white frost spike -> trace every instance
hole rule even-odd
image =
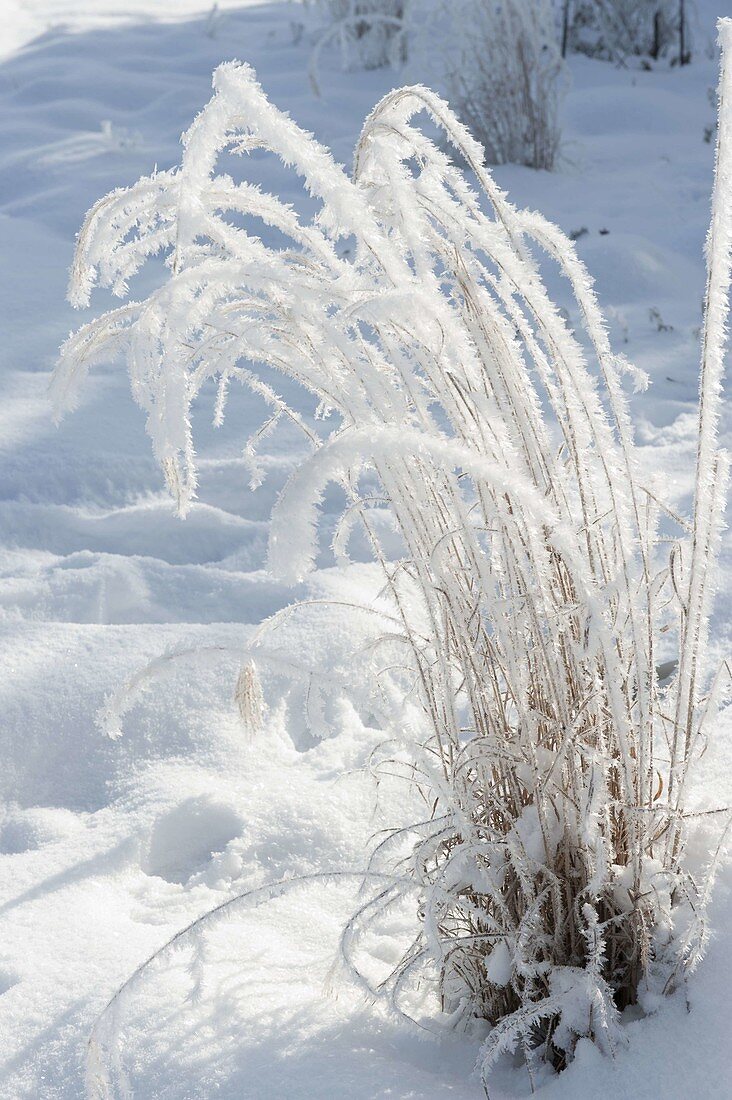
[[[248,737],[252,739],[263,730],[264,706],[260,679],[254,662],[250,660],[243,665],[237,680],[235,691],[235,699],[240,717]]]
[[[693,748],[700,675],[699,660],[706,647],[708,618],[714,587],[713,567],[721,534],[724,498],[728,480],[729,457],[718,448],[718,428],[722,407],[725,351],[728,337],[729,294],[732,271],[732,19],[721,19],[718,24],[721,59],[718,95],[719,111],[711,221],[706,244],[707,281],[702,339],[699,397],[699,423],[691,553],[685,615],[682,626],[669,798],[680,802],[684,785],[684,762]],[[678,844],[677,830],[672,830],[670,843]]]

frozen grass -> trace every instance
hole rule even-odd
[[[374,769],[399,773],[425,796],[424,820],[378,844],[370,870],[389,882],[356,913],[343,934],[343,955],[354,977],[401,1011],[412,1011],[414,987],[427,975],[454,1023],[480,1017],[494,1024],[480,1057],[484,1080],[499,1053],[520,1044],[533,1080],[544,1062],[562,1068],[583,1036],[612,1052],[621,1040],[618,1012],[637,1001],[649,1010],[699,962],[707,937],[705,913],[712,873],[693,877],[685,862],[687,778],[711,730],[715,694],[702,698],[703,658],[727,467],[717,437],[730,266],[730,130],[732,23],[724,21],[720,125],[702,356],[696,494],[691,518],[670,515],[643,486],[622,381],[643,379],[611,349],[590,280],[570,240],[539,215],[515,210],[484,168],[482,151],[441,100],[422,87],[387,94],[365,123],[351,180],[323,147],[268,102],[249,67],[230,63],[216,70],[214,97],[188,132],[181,170],[158,173],[100,201],[86,218],[72,275],[71,298],[81,306],[97,282],[125,295],[128,281],[151,254],[166,252],[171,278],[145,301],[127,304],[82,328],[64,347],[54,386],[60,404],[70,404],[90,365],[124,353],[158,460],[184,512],[196,489],[195,458],[188,411],[207,378],[219,378],[218,418],[223,417],[229,382],[239,380],[306,431],[314,453],[294,474],[272,516],[271,567],[293,581],[313,566],[318,503],[328,482],[340,483],[349,502],[333,548],[345,559],[352,525],[359,522],[384,573],[384,593],[369,611],[384,624],[361,661],[370,663],[391,740],[374,758]],[[321,208],[306,224],[274,196],[215,172],[220,153],[268,150],[297,172]],[[360,971],[358,939],[417,892],[411,948],[377,986]],[[322,441],[256,372],[260,364],[293,376],[340,419],[338,428]],[[559,265],[578,304],[586,332],[580,341],[547,295],[534,252]],[[426,111],[471,170],[479,192],[412,120]],[[258,686],[248,667],[238,692],[251,728],[261,722]],[[289,239],[285,248],[267,247],[239,223],[259,218]],[[390,558],[377,533],[388,508],[406,548]],[[674,673],[662,683],[656,673],[661,636]],[[252,459],[264,434],[249,443]]]

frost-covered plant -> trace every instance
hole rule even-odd
[[[443,56],[449,103],[484,149],[487,162],[493,164],[516,163],[539,169],[553,169],[558,152],[561,132],[559,114],[566,83],[551,0],[453,0],[449,5],[451,32],[446,38]]]
[[[593,0],[579,0],[572,7],[568,32],[569,45],[579,52],[612,59],[620,59],[633,55],[658,57],[675,49],[679,41],[682,21],[687,40],[684,55],[687,61],[688,34],[683,0]]]
[[[313,453],[293,474],[272,515],[271,569],[294,581],[314,566],[318,503],[328,482],[340,483],[348,502],[333,548],[346,561],[350,532],[360,524],[384,576],[383,593],[363,614],[377,625],[376,636],[358,656],[359,673],[370,666],[383,700],[379,716],[391,740],[374,753],[374,769],[400,773],[424,798],[425,816],[379,841],[370,868],[380,885],[343,930],[343,955],[355,977],[404,1012],[414,987],[428,977],[454,1023],[480,1017],[493,1025],[480,1057],[484,1077],[500,1052],[521,1046],[530,1074],[542,1060],[563,1067],[582,1036],[611,1052],[622,1039],[617,1017],[625,1006],[671,989],[695,966],[705,947],[707,893],[686,867],[687,777],[704,744],[715,696],[702,702],[702,666],[728,463],[717,442],[730,270],[732,155],[732,22],[724,21],[721,118],[703,338],[696,489],[691,520],[669,516],[645,486],[633,440],[623,379],[643,380],[610,346],[591,282],[570,240],[540,215],[513,208],[484,167],[481,148],[443,102],[424,87],[403,88],[384,97],[364,124],[350,179],[325,148],[269,103],[248,66],[229,62],[215,72],[213,98],[187,132],[181,169],[157,173],[98,201],[83,224],[71,277],[71,301],[85,306],[96,283],[125,296],[128,282],[151,255],[164,252],[171,275],[160,288],[87,324],[65,343],[53,387],[59,405],[70,405],[91,365],[124,355],[157,457],[184,513],[197,484],[190,407],[207,379],[218,378],[217,417],[223,416],[229,383],[237,380],[307,430]],[[298,173],[320,209],[309,221],[244,179],[215,173],[219,156],[267,149]],[[413,937],[400,963],[375,987],[358,966],[358,940],[387,913],[411,905]],[[291,376],[337,415],[338,426],[322,440],[260,375],[261,367]],[[537,265],[537,249],[560,270],[573,294],[583,340],[549,298]],[[251,729],[262,724],[262,704],[253,668],[247,664],[236,694]],[[422,112],[445,134],[469,168],[478,190],[414,121]],[[676,672],[662,683],[657,671],[660,634],[675,641]],[[388,508],[403,540],[403,553],[390,557],[379,535]],[[241,225],[250,218],[277,232],[272,246]],[[679,527],[669,554],[661,522]],[[268,655],[255,644],[248,655],[258,663]]]
[[[335,38],[339,41],[345,67],[353,65],[371,69],[402,62],[406,59],[407,42],[406,38],[408,9],[411,0],[315,0],[317,6],[323,9],[328,18],[329,26],[321,41],[321,45]]]

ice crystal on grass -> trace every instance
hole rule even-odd
[[[229,62],[215,72],[213,98],[187,132],[181,169],[158,173],[100,201],[84,221],[72,274],[71,299],[84,305],[96,283],[125,296],[128,282],[151,255],[164,252],[171,276],[144,301],[128,303],[85,326],[65,344],[53,386],[61,404],[70,404],[90,365],[123,354],[167,481],[185,513],[197,485],[190,408],[207,379],[219,379],[218,419],[222,418],[231,381],[240,382],[303,428],[313,449],[282,492],[272,520],[271,567],[293,581],[314,567],[319,503],[329,482],[343,486],[348,508],[335,544],[342,560],[356,522],[384,573],[384,592],[366,613],[380,626],[358,659],[378,683],[388,743],[374,753],[373,767],[401,775],[424,796],[425,819],[378,842],[369,869],[383,886],[354,915],[343,935],[343,957],[354,978],[404,1012],[420,976],[429,977],[453,1023],[479,1017],[493,1025],[480,1059],[484,1077],[500,1052],[520,1047],[532,1076],[541,1062],[563,1067],[583,1037],[612,1052],[622,1039],[617,1014],[640,997],[673,988],[696,963],[704,946],[707,884],[698,885],[685,866],[687,777],[707,734],[712,708],[702,706],[702,666],[728,462],[717,442],[730,263],[732,23],[723,22],[722,98],[702,358],[697,485],[690,531],[680,523],[669,559],[667,534],[659,538],[662,506],[644,486],[623,383],[644,380],[611,346],[591,281],[570,240],[539,214],[514,208],[484,168],[482,151],[443,101],[424,87],[388,93],[365,122],[350,178],[323,147],[268,101],[249,66]],[[215,172],[220,154],[267,150],[300,175],[320,209],[310,221],[246,181]],[[377,987],[361,973],[356,944],[379,919],[403,903],[413,904],[413,944]],[[337,415],[337,427],[322,439],[257,373],[263,366],[288,374]],[[538,256],[556,265],[572,291],[579,335],[546,293]],[[256,674],[248,665],[236,695],[251,728],[262,722]],[[404,545],[401,558],[389,557],[373,513],[388,506]],[[677,671],[660,683],[657,652],[660,632],[677,639]],[[468,175],[416,123],[425,113],[454,148]],[[289,240],[271,247],[240,223],[250,216]],[[326,670],[317,688],[321,701],[332,685]]]

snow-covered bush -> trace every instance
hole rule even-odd
[[[615,60],[634,55],[656,57],[669,53],[679,54],[681,34],[680,24],[683,20],[685,35],[684,60],[688,50],[688,31],[684,2],[679,0],[580,0],[567,9],[568,27],[568,45],[577,51]]]
[[[317,5],[324,10],[329,22],[329,29],[325,32],[324,42],[338,38],[345,66],[356,65],[371,69],[404,61],[406,57],[407,10],[411,0],[316,0]]]
[[[484,148],[488,164],[516,163],[549,170],[554,167],[561,135],[559,113],[565,88],[565,74],[557,37],[554,14],[550,0],[452,0],[449,6],[451,31],[446,37],[442,53],[449,103]]]
[[[294,581],[313,567],[318,503],[328,482],[341,484],[348,504],[333,549],[345,561],[353,525],[360,524],[384,576],[383,593],[364,613],[379,625],[377,635],[357,659],[377,680],[388,743],[374,753],[374,768],[400,774],[424,796],[425,817],[379,841],[370,867],[380,885],[343,931],[343,955],[356,979],[369,984],[358,963],[357,940],[397,906],[412,912],[412,942],[401,961],[375,988],[398,1010],[410,1011],[410,989],[429,978],[452,1022],[483,1018],[493,1025],[480,1057],[484,1076],[500,1053],[520,1045],[532,1076],[542,1061],[563,1067],[581,1036],[612,1052],[621,1040],[618,1013],[638,1000],[647,1006],[691,971],[705,949],[707,883],[686,868],[687,776],[707,737],[715,695],[704,702],[702,665],[728,464],[717,440],[730,268],[732,153],[732,21],[724,22],[723,94],[702,357],[696,492],[690,521],[668,514],[646,482],[634,444],[623,382],[643,379],[610,345],[590,280],[570,240],[540,215],[514,209],[483,166],[482,150],[441,99],[422,87],[387,94],[365,122],[351,180],[325,149],[268,101],[248,65],[224,64],[215,73],[213,98],[185,136],[182,168],[155,174],[98,201],[83,224],[71,277],[70,300],[84,306],[97,283],[125,296],[128,282],[152,254],[165,253],[170,277],[144,301],[131,301],[84,326],[65,343],[53,386],[59,406],[70,406],[90,366],[123,354],[158,459],[184,513],[197,485],[190,408],[207,379],[219,379],[218,418],[222,418],[230,382],[240,382],[306,430],[313,454],[294,472],[273,513],[270,546],[271,569]],[[215,171],[220,154],[268,150],[298,173],[321,209],[307,222],[272,194]],[[321,440],[258,372],[270,367],[295,379],[337,416],[338,426]],[[537,250],[558,267],[573,295],[581,338],[549,298],[537,265]],[[424,112],[454,146],[479,190],[414,122]],[[252,728],[261,725],[261,699],[249,664],[237,692]],[[389,508],[405,546],[398,560],[386,553],[376,518]],[[273,246],[241,226],[247,220],[275,231]],[[678,665],[664,682],[656,672],[660,660]],[[254,645],[246,660],[267,659]]]
[[[329,25],[313,51],[310,79],[318,92],[318,67],[322,48],[336,39],[340,44],[344,66],[379,67],[406,61],[408,33],[418,21],[422,28],[420,53],[432,60],[441,71],[450,104],[482,146],[489,164],[517,163],[552,170],[560,143],[559,113],[566,84],[552,0],[424,0],[418,5],[415,0],[320,0],[329,17]]]

